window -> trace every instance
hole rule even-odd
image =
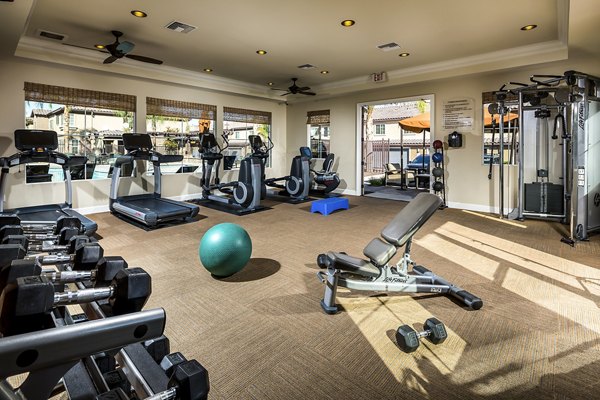
[[[84,168],[72,168],[72,179],[100,179],[110,177],[110,169],[116,158],[123,153],[123,146],[119,144],[122,133],[134,131],[136,97],[129,95],[55,86],[25,82],[25,126],[29,129],[47,129],[57,131],[59,139],[58,151],[66,154],[87,156],[88,160]],[[61,166],[50,164],[49,169],[53,181],[60,181],[63,179]]]
[[[223,124],[224,134],[229,142],[229,146],[224,155],[234,158],[233,168],[238,167],[241,159],[252,152],[249,146],[248,136],[253,134],[262,136],[263,142],[267,143],[271,137],[271,128],[272,114],[268,112],[235,108],[229,107],[224,107],[224,111]],[[266,166],[271,167],[271,157],[268,157]]]
[[[204,132],[215,133],[216,115],[216,106],[198,103],[146,97],[147,110],[146,123],[147,133],[151,135],[154,147],[159,152],[165,154],[176,154],[184,156],[182,162],[161,165],[161,172],[165,174],[171,173],[194,172],[201,164],[199,149],[199,135]],[[148,165],[148,171],[152,171],[152,165]]]
[[[313,155],[313,158],[325,158],[329,152],[330,146],[330,110],[321,110],[319,111],[309,111],[307,114],[307,122],[309,134],[309,146]]]
[[[378,135],[385,135],[385,128],[386,128],[385,124],[379,124],[375,125],[375,134]]]

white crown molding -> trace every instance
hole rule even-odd
[[[148,79],[191,86],[216,91],[262,98],[281,102],[281,98],[264,86],[212,75],[164,65],[158,65],[138,62],[124,58],[113,64],[103,64],[102,62],[106,55],[92,49],[85,49],[51,42],[47,40],[23,36],[20,41],[14,54],[19,57],[101,71],[107,73],[114,73]]]
[[[322,94],[335,95],[358,90],[366,90],[434,79],[446,78],[476,73],[488,72],[498,70],[554,61],[563,60],[568,57],[568,46],[560,40],[555,40],[482,54],[430,64],[396,70],[387,72],[388,80],[382,83],[375,83],[371,81],[369,75],[320,85],[312,88]]]

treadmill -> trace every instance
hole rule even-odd
[[[0,176],[0,214],[5,215],[13,214],[19,217],[22,223],[38,227],[42,230],[50,228],[61,217],[75,217],[79,219],[86,235],[91,236],[97,231],[97,224],[88,218],[72,209],[72,186],[70,169],[75,166],[84,165],[88,161],[86,156],[70,156],[57,152],[58,144],[58,137],[56,131],[46,130],[22,130],[14,131],[14,142],[16,149],[20,152],[1,159],[2,170]],[[4,201],[6,190],[6,183],[10,168],[31,163],[41,163],[56,164],[61,166],[64,176],[66,196],[65,203],[61,204],[52,204],[23,207],[8,210],[4,210]]]
[[[152,150],[152,142],[149,134],[122,134],[124,147],[127,151],[126,155],[118,157],[115,162],[111,182],[109,205],[111,212],[122,216],[151,228],[155,227],[161,224],[178,220],[183,221],[196,216],[199,211],[199,207],[193,204],[167,199],[161,197],[161,174],[160,167],[161,163],[178,162],[183,160],[183,155],[164,155]],[[153,163],[154,173],[154,192],[137,195],[118,196],[118,190],[122,167],[132,164],[137,160],[149,161]]]

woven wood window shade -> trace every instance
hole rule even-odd
[[[200,104],[202,103],[187,102],[147,97],[146,102],[147,107],[146,114],[149,115],[157,115],[169,117],[202,119],[209,120],[216,120],[216,113],[217,107],[214,105]]]
[[[311,111],[307,112],[307,124],[310,125],[320,125],[329,124],[330,122],[330,110],[320,110],[318,111]]]
[[[270,112],[251,110],[235,108],[228,107],[224,107],[224,114],[223,119],[224,121],[249,123],[270,125],[272,118],[272,113]]]
[[[136,97],[131,95],[122,94],[56,86],[42,84],[29,82],[25,82],[24,89],[26,101],[45,102],[68,105],[72,105],[115,110],[136,112]]]

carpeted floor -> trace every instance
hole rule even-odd
[[[204,208],[199,212],[207,218],[191,223],[146,232],[106,213],[90,216],[97,221],[106,255],[123,255],[131,266],[142,266],[153,275],[153,294],[146,308],[165,307],[167,314],[167,331],[173,350],[199,360],[210,371],[211,399],[531,399],[590,399],[598,397],[600,368],[600,235],[573,248],[559,242],[562,226],[539,221],[509,222],[452,209],[438,211],[416,236],[412,259],[482,298],[485,303],[480,311],[467,311],[446,297],[398,295],[366,297],[368,293],[340,291],[338,299],[345,309],[334,317],[323,313],[319,305],[324,286],[315,277],[317,253],[333,249],[361,257],[363,248],[406,203],[365,197],[350,197],[351,208],[328,216],[309,213],[310,203],[296,205],[269,203],[272,210],[240,217]],[[206,229],[220,222],[234,222],[246,228],[253,240],[253,258],[242,272],[224,280],[215,280],[199,264],[198,243]],[[394,343],[394,331],[400,324],[418,325],[432,315],[446,323],[450,338],[438,347],[425,342],[415,353],[405,354]]]

